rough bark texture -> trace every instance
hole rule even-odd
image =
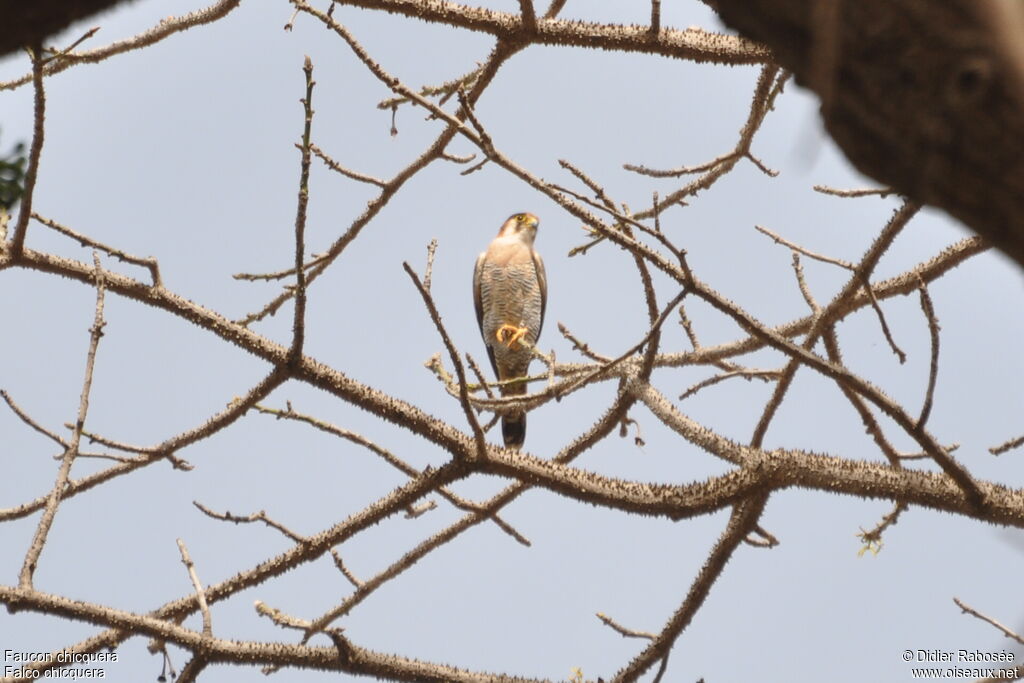
[[[126,0],[0,0],[0,56],[46,40],[76,21],[121,3]]]
[[[862,172],[908,196],[943,209],[970,226],[1019,263],[1024,264],[1024,102],[1013,67],[1006,60],[974,0],[746,0],[717,0],[714,4],[725,22],[747,37],[765,43],[774,51],[777,61],[795,74],[797,82],[819,94],[825,127],[852,163]]]

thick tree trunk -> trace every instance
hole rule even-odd
[[[821,97],[821,110],[827,130],[854,165],[864,173],[910,197],[942,208],[977,231],[1024,266],[1024,95],[1019,64],[1003,31],[985,15],[997,0],[718,0],[712,3],[726,23],[747,37],[769,45],[780,64],[794,73],[798,83],[815,91]],[[1020,15],[1023,2],[1010,10]]]

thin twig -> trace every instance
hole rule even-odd
[[[130,444],[105,437],[95,433],[82,429],[82,435],[89,439],[90,443],[98,443],[115,449],[138,454],[149,455],[154,453],[155,449],[151,447],[147,447]],[[70,430],[74,429],[73,423],[65,423],[64,427]],[[191,469],[190,465],[184,469]]]
[[[460,176],[467,176],[480,170],[489,162],[489,158],[485,157],[477,163],[472,166],[467,168],[459,173]]]
[[[432,273],[435,255],[438,243],[436,238],[432,238],[427,248],[427,258],[423,281],[424,288],[428,291],[431,289]]]
[[[306,630],[309,626],[309,622],[286,614],[279,609],[271,607],[261,600],[254,601],[254,607],[258,615],[269,618],[277,626],[299,630]]]
[[[283,30],[290,32],[293,30],[295,20],[300,10],[295,9],[290,16],[288,22],[283,26]]]
[[[100,30],[99,25],[91,28],[67,47],[60,50],[53,48],[48,48],[47,51],[51,53],[44,61],[44,65],[48,65],[51,62],[65,57],[73,50],[85,41],[91,38]]]
[[[304,543],[308,541],[308,538],[297,533],[268,516],[264,510],[259,511],[246,516],[235,515],[229,512],[218,513],[205,506],[197,501],[193,501],[193,505],[202,512],[211,518],[234,523],[235,524],[246,524],[250,523],[261,522],[272,528],[277,530],[291,540],[297,543]]]
[[[67,442],[59,435],[45,428],[34,420],[24,411],[18,405],[9,394],[6,390],[0,390],[0,395],[16,415],[26,424],[39,433],[49,438],[66,450],[68,446]]]
[[[891,511],[883,517],[881,521],[872,529],[868,531],[861,530],[858,535],[865,545],[860,549],[859,555],[869,551],[876,556],[883,546],[882,539],[883,532],[891,526],[896,524],[901,514],[909,508],[905,501],[897,501]]]
[[[265,273],[237,273],[232,275],[232,279],[247,281],[269,281],[285,279],[295,274],[294,266],[277,271]],[[318,255],[314,254],[310,260],[303,265],[304,269],[309,270],[314,268],[328,261],[328,255]],[[294,291],[294,287],[289,285],[288,290],[290,296]]]
[[[695,351],[701,348],[699,340],[694,330],[692,322],[688,316],[685,309],[685,303],[681,302],[678,309],[680,318],[679,323],[684,330],[689,340],[694,351]]]
[[[715,169],[728,162],[733,161],[737,158],[738,154],[735,150],[701,164],[690,166],[682,166],[670,169],[654,169],[639,165],[629,164],[624,164],[624,168],[639,174],[655,178],[672,178],[706,172]]]
[[[787,240],[771,230],[763,226],[755,225],[755,229],[768,236],[777,243],[781,244],[788,247],[792,250],[815,260],[836,265],[850,271],[854,271],[854,265],[844,260],[818,254]]]
[[[884,198],[892,194],[896,192],[890,188],[847,189],[840,189],[831,187],[826,185],[817,184],[813,186],[813,190],[823,194],[827,194],[839,197],[849,198],[853,198],[869,196],[878,196]]]
[[[32,218],[44,225],[79,242],[81,246],[97,249],[125,263],[140,266],[149,270],[153,287],[162,287],[162,281],[157,260],[152,257],[143,258],[135,256],[116,248],[108,246],[57,222],[33,212]]]
[[[405,519],[415,519],[437,508],[437,504],[435,500],[432,499],[409,505],[406,508]]]
[[[478,459],[483,459],[486,451],[484,432],[471,405],[467,385],[467,379],[460,355],[450,338],[445,328],[434,303],[433,297],[407,262],[403,262],[403,267],[420,293],[432,320],[446,348],[457,373],[459,384],[459,400],[473,433],[476,444],[476,455]]]
[[[461,107],[460,112],[470,123],[476,132],[481,150],[489,157],[489,153],[493,148],[493,144],[489,135],[475,114],[472,102],[470,98],[464,89],[460,88],[457,93]],[[460,128],[465,132],[465,125]],[[444,113],[439,110],[438,114]]]
[[[306,219],[309,196],[309,176],[311,161],[311,128],[313,115],[312,98],[315,82],[313,78],[313,67],[310,57],[306,55],[303,67],[306,89],[303,101],[304,121],[301,150],[301,170],[295,222],[294,271],[296,277],[292,340],[288,355],[288,366],[297,366],[302,357],[305,337],[305,318],[307,295],[307,275],[304,264]]]
[[[134,463],[138,459],[126,456],[120,456],[106,453],[83,451],[79,450],[78,458],[91,458],[103,460],[110,460],[119,463]],[[60,460],[62,456],[60,454],[53,456],[55,460]]]
[[[21,204],[10,247],[11,254],[16,257],[21,255],[26,237],[29,219],[32,213],[32,206],[40,159],[44,138],[46,106],[46,99],[43,81],[44,61],[41,52],[41,45],[37,44],[29,50],[32,61],[32,78],[34,94],[33,134],[20,202]]]
[[[602,622],[626,638],[640,638],[652,640],[656,637],[653,633],[630,629],[619,624],[610,617],[600,612],[595,614]]]
[[[605,207],[615,212],[615,203],[609,198],[602,186],[592,179],[580,169],[565,159],[559,159],[559,165],[568,170],[594,192],[595,195]]]
[[[797,251],[792,252],[792,264],[799,289],[812,314],[816,315],[820,314],[820,306],[811,292],[805,278],[803,267]]]
[[[105,323],[103,316],[106,287],[99,261],[99,256],[94,252],[95,279],[97,292],[93,325],[90,329],[90,338],[85,369],[75,427],[63,456],[54,485],[49,495],[41,517],[30,545],[26,553],[19,577],[19,588],[24,589],[31,589],[33,576],[41,553],[69,480],[71,467],[78,453],[80,441],[88,410],[96,356]]]
[[[653,323],[648,331],[642,339],[624,353],[573,382],[567,388],[556,391],[556,395],[564,397],[591,383],[643,348],[659,333],[662,325],[669,314],[675,307],[688,294],[685,288],[671,301]]]
[[[574,335],[563,323],[559,322],[557,325],[560,332],[563,336],[573,344],[573,348],[588,358],[600,363],[606,363],[611,362],[612,358],[598,354],[590,349],[589,345],[584,342]]]
[[[340,554],[336,548],[331,549],[332,558],[334,559],[335,565],[347,580],[358,590],[363,584],[345,565],[343,560]]]
[[[331,169],[351,179],[384,188],[386,185],[385,181],[372,176],[354,171],[343,166],[328,155],[315,144],[310,144],[309,149]]]
[[[433,96],[440,96],[439,104],[443,104],[461,88],[472,86],[483,70],[483,66],[478,66],[465,74],[439,85],[425,85],[420,89],[419,94],[424,97]],[[379,110],[390,110],[394,113],[399,105],[414,101],[404,96],[400,96],[383,100],[376,105]],[[456,160],[457,157],[442,156],[450,160]],[[459,163],[466,163],[469,159],[463,158]]]
[[[966,613],[971,615],[992,625],[1004,633],[1004,635],[1024,645],[1024,638],[998,621],[979,612],[954,596],[953,600],[957,606],[961,608]]]
[[[780,540],[758,524],[744,540],[745,543],[754,547],[765,548],[770,548],[780,545]],[[753,537],[755,536],[761,537],[759,540]]]
[[[782,374],[782,370],[770,370],[736,369],[714,375],[693,385],[679,396],[680,401],[687,399],[702,390],[726,380],[739,377],[747,380],[760,379],[767,383],[774,379],[778,379]]]
[[[919,292],[921,308],[925,315],[930,333],[931,347],[929,370],[929,378],[925,398],[917,424],[919,428],[923,428],[929,418],[933,403],[934,393],[937,381],[940,338],[940,328],[935,313],[934,306],[925,283],[921,281]]]
[[[188,571],[192,584],[195,589],[199,607],[202,616],[203,630],[203,634],[207,636],[212,636],[212,619],[208,603],[207,603],[205,591],[196,571],[194,563],[189,554],[184,541],[179,538],[177,542],[182,561]]]
[[[770,168],[760,159],[748,151],[743,156],[754,164],[761,172],[770,177],[774,178],[778,176],[780,172],[778,170]]]
[[[461,156],[448,153],[442,153],[440,158],[456,164],[465,164],[471,162],[476,158],[476,154],[474,153]]]
[[[482,387],[487,397],[493,399],[495,396],[490,385],[487,381],[480,367],[468,352],[465,354],[467,363],[477,379],[478,385]]]
[[[907,355],[896,343],[890,329],[886,318],[869,281],[865,278],[863,284],[863,288],[879,321],[884,336],[891,349],[901,364],[906,363]]]
[[[902,467],[900,455],[886,437],[881,427],[862,398],[848,387],[840,385],[840,390],[857,412],[866,431],[873,439],[893,467],[898,468]],[[829,360],[836,365],[843,365],[843,360],[834,325],[828,327],[823,333],[822,337]]]
[[[898,453],[899,460],[913,460],[928,459],[932,457],[928,451],[919,451],[915,452],[902,452]],[[952,443],[944,446],[940,444],[940,448],[947,454],[951,454],[958,450],[961,444],[957,442]]]
[[[1024,435],[1011,439],[997,446],[991,447],[987,450],[993,455],[1000,455],[1008,451],[1019,447],[1024,444]]]

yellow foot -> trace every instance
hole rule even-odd
[[[513,325],[505,324],[497,328],[495,336],[498,342],[505,345],[511,350],[514,344],[518,343],[525,348],[527,346],[521,341],[529,331],[527,327],[518,327]]]

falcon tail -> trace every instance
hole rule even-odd
[[[524,443],[526,428],[526,413],[502,418],[502,434],[505,447],[515,449],[520,449]]]
[[[525,440],[526,426],[526,413],[519,413],[502,417],[502,434],[505,447],[518,450],[522,447]],[[522,396],[527,393],[526,382],[518,382],[513,384],[502,386],[500,394],[505,397]],[[509,373],[514,377],[525,377],[527,367],[521,368],[515,368],[515,374]],[[503,375],[502,379],[507,379]]]

